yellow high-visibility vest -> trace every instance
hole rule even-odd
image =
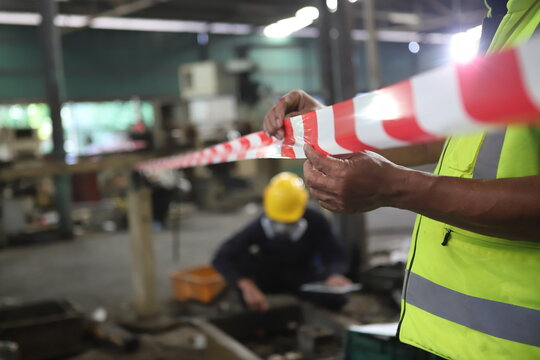
[[[448,359],[479,360],[515,359],[519,360],[540,359],[540,242],[516,241],[482,235],[433,220],[424,216],[418,216],[413,234],[404,287],[399,334],[400,340]],[[449,138],[434,173],[446,176],[487,179],[521,177],[540,174],[540,128],[512,126],[497,132]],[[508,11],[496,32],[489,51],[493,52],[526,40],[535,32],[540,21],[540,0],[509,0]]]

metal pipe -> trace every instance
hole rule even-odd
[[[61,115],[62,104],[65,99],[65,87],[61,45],[60,36],[58,29],[54,24],[54,20],[57,14],[57,3],[53,0],[40,0],[40,8],[42,19],[39,29],[40,39],[43,57],[43,69],[45,81],[46,99],[49,109],[52,126],[53,150],[53,156],[58,159],[63,159],[65,155],[64,144],[64,136]],[[71,180],[69,175],[54,175],[55,191],[55,201],[57,210],[59,214],[59,228],[61,236],[69,238],[72,236],[71,201]]]

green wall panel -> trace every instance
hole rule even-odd
[[[100,30],[80,30],[63,36],[63,50],[66,80],[66,99],[76,101],[89,100],[126,99],[134,96],[149,97],[173,97],[179,95],[178,68],[181,64],[202,60],[202,53],[195,34]],[[256,63],[257,69],[254,78],[278,95],[296,88],[301,88],[316,94],[320,92],[319,58],[316,39],[284,39],[276,40],[254,35],[245,36],[211,35],[207,53],[209,59],[223,62],[235,58],[240,48],[247,48],[245,55]],[[0,102],[44,101],[43,77],[41,71],[41,56],[37,27],[2,25],[0,29]],[[446,62],[447,56],[444,47],[422,45],[421,52],[415,55],[409,53],[405,43],[381,43],[379,49],[383,84],[385,85],[407,78],[417,70],[425,70]],[[358,91],[365,91],[367,87],[365,52],[363,43],[357,43],[354,48],[356,72],[355,77]]]

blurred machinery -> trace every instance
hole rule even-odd
[[[179,78],[182,98],[187,101],[189,121],[196,126],[200,140],[204,143],[215,141],[221,142],[226,139],[229,132],[234,130],[234,123],[238,118],[238,110],[236,96],[236,85],[234,76],[225,70],[224,66],[214,61],[205,61],[195,63],[185,64],[179,67]]]
[[[40,157],[40,142],[36,129],[22,129],[0,128],[0,162],[9,162],[24,159],[31,159]]]
[[[213,61],[204,61],[180,65],[179,70],[179,79],[182,99],[186,105],[188,122],[192,128],[184,126],[184,131],[179,131],[180,135],[191,129],[192,145],[196,148],[206,147],[239,137],[253,131],[253,125],[256,119],[251,118],[242,120],[242,104],[252,105],[242,94],[246,92],[246,75],[255,67],[251,61],[243,59],[237,59],[226,63],[220,63]],[[197,181],[192,181],[195,200],[202,208],[221,209],[225,206],[238,207],[256,198],[257,189],[252,186],[259,172],[256,164],[248,162],[219,164],[185,171],[188,177],[197,178]],[[258,98],[258,91],[256,83],[249,91],[252,95],[249,99]]]

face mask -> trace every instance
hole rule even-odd
[[[275,239],[282,239],[286,238],[292,241],[296,241],[300,239],[303,235],[307,227],[307,221],[303,218],[298,221],[294,223],[286,223],[274,221],[264,217],[262,220],[262,225],[265,232],[268,238]]]
[[[273,221],[270,221],[270,224],[275,234],[279,236],[290,235],[298,226],[298,222],[294,223],[285,223]]]

